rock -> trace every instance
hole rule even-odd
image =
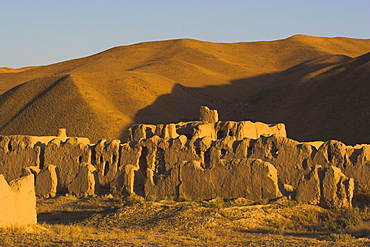
[[[214,123],[218,122],[218,114],[217,110],[211,110],[206,106],[201,106],[200,109],[200,121],[204,122],[205,123],[210,123],[214,124]]]
[[[256,159],[250,164],[251,170],[250,169],[251,175],[251,181],[248,187],[248,192],[245,198],[250,199],[256,201],[260,201],[263,199],[273,199],[281,196],[281,193],[279,189],[278,182],[278,174],[276,168],[271,164],[262,160]]]
[[[22,226],[33,225],[37,223],[36,204],[36,198],[34,188],[34,176],[31,174],[27,176],[22,177],[12,181],[8,184],[4,176],[0,173],[0,227],[7,227]]]
[[[22,168],[22,175],[20,176],[26,176],[30,174],[32,174],[36,176],[41,170],[40,170],[39,166],[30,166],[28,167]]]
[[[151,179],[147,179],[145,185],[145,198],[152,200],[162,199],[167,198],[178,198],[179,194],[178,188],[180,183],[179,178],[180,169],[180,165],[176,165],[171,168],[165,172],[161,174],[150,174]]]
[[[194,200],[207,200],[212,199],[218,196],[223,197],[217,194],[217,187],[219,182],[213,175],[213,169],[205,169],[201,166],[201,162],[197,161],[190,161],[188,162],[183,162],[178,164],[179,166],[178,170],[179,174],[177,179],[178,189],[177,195],[182,197],[187,198]]]
[[[156,126],[155,134],[160,137],[164,139],[171,138],[175,138],[179,136],[177,132],[176,131],[176,125],[174,124],[160,124]],[[152,136],[147,136],[147,138],[150,138]]]
[[[138,141],[150,138],[155,135],[156,135],[163,139],[170,138],[176,138],[180,135],[185,135],[190,141],[209,136],[213,140],[221,139],[230,136],[234,136],[237,140],[241,140],[245,138],[251,138],[255,139],[261,136],[269,136],[274,134],[278,134],[286,137],[286,131],[284,123],[272,124],[267,124],[259,122],[243,121],[238,122],[232,121],[219,121],[218,116],[218,112],[215,110],[211,110],[206,106],[200,106],[200,121],[181,122],[174,124],[159,124],[155,125],[149,124],[137,124],[129,128],[129,141]]]

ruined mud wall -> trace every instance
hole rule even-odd
[[[216,110],[211,110],[205,106],[200,107],[200,117],[199,121],[184,122],[152,125],[153,124],[138,124],[129,128],[129,141],[137,141],[157,136],[164,139],[169,138],[176,138],[180,135],[184,135],[190,140],[194,140],[207,136],[214,140],[225,138],[229,136],[234,136],[237,140],[241,140],[244,138],[250,138],[255,139],[265,135],[268,136],[276,134],[286,137],[286,131],[284,123],[272,124],[268,124],[259,122],[243,121],[218,121],[218,114]]]
[[[0,174],[0,227],[10,227],[19,226],[32,225],[37,223],[36,208],[36,199],[34,187],[34,179],[33,175],[24,176],[24,177],[14,180],[9,183],[5,180],[4,176]]]
[[[162,125],[137,125],[131,128],[131,141],[122,144],[117,140],[109,142],[102,140],[95,144],[90,144],[87,138],[72,138],[57,136],[45,143],[41,142],[42,138],[23,136],[0,136],[0,171],[8,182],[24,174],[35,174],[36,195],[46,197],[52,197],[59,193],[70,193],[79,196],[95,195],[100,190],[109,190],[113,193],[124,196],[137,195],[150,199],[158,199],[166,197],[186,197],[192,199],[211,199],[219,196],[225,199],[244,197],[256,201],[276,198],[282,195],[290,196],[305,202],[331,207],[349,207],[354,192],[370,190],[369,177],[364,175],[370,172],[370,145],[347,146],[337,141],[328,141],[321,145],[297,142],[286,137],[284,124],[271,125],[247,122],[226,122],[218,121],[217,112],[202,107],[201,121]]]

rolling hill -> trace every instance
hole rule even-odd
[[[314,140],[338,139],[347,143],[366,142],[370,143],[370,134],[366,134],[370,111],[370,88],[369,61],[370,39],[326,38],[297,35],[286,39],[266,42],[215,43],[186,39],[150,42],[118,47],[87,57],[50,65],[16,70],[0,69],[0,134],[5,135],[11,134],[54,135],[59,127],[67,127],[69,136],[87,136],[94,142],[100,139],[124,139],[127,128],[134,123],[158,123],[197,119],[200,105],[207,105],[211,108],[219,109],[222,120],[245,120],[286,123],[289,137],[303,141]]]

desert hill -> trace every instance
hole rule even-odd
[[[290,83],[275,89],[261,92],[239,101],[232,107],[228,107],[224,109],[224,115],[236,119],[241,119],[247,116],[253,116],[255,120],[270,122],[285,122],[290,136],[303,141],[310,140],[322,140],[337,139],[349,144],[362,143],[369,143],[370,139],[370,134],[366,125],[370,119],[370,53],[366,54],[337,65],[333,65],[316,70],[290,82]],[[241,105],[245,107],[238,107]]]
[[[103,138],[108,139],[125,138],[125,131],[132,123],[144,123],[174,122],[197,118],[199,106],[204,105],[221,110],[221,119],[240,119],[256,121],[277,122],[286,122],[289,137],[301,140],[324,139],[329,138],[341,139],[347,142],[370,142],[370,136],[363,135],[366,121],[369,117],[369,103],[369,80],[368,55],[360,56],[370,51],[370,40],[343,38],[322,38],[303,35],[298,35],[286,39],[268,42],[214,43],[186,39],[150,42],[118,47],[87,57],[50,65],[15,71],[0,70],[0,134],[53,135],[59,127],[66,127],[70,136],[87,136],[93,141]]]

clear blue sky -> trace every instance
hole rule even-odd
[[[35,65],[43,65],[90,55],[117,46],[149,41],[186,38],[217,42],[231,42],[273,40],[285,38],[297,34],[304,34],[328,37],[340,36],[356,38],[370,38],[370,0],[334,1],[304,1],[300,0],[280,1],[276,0],[272,1],[212,1],[208,0],[188,1],[170,0],[164,1],[120,1],[116,0],[104,1],[66,1],[0,0],[0,67],[11,67],[16,68]]]

